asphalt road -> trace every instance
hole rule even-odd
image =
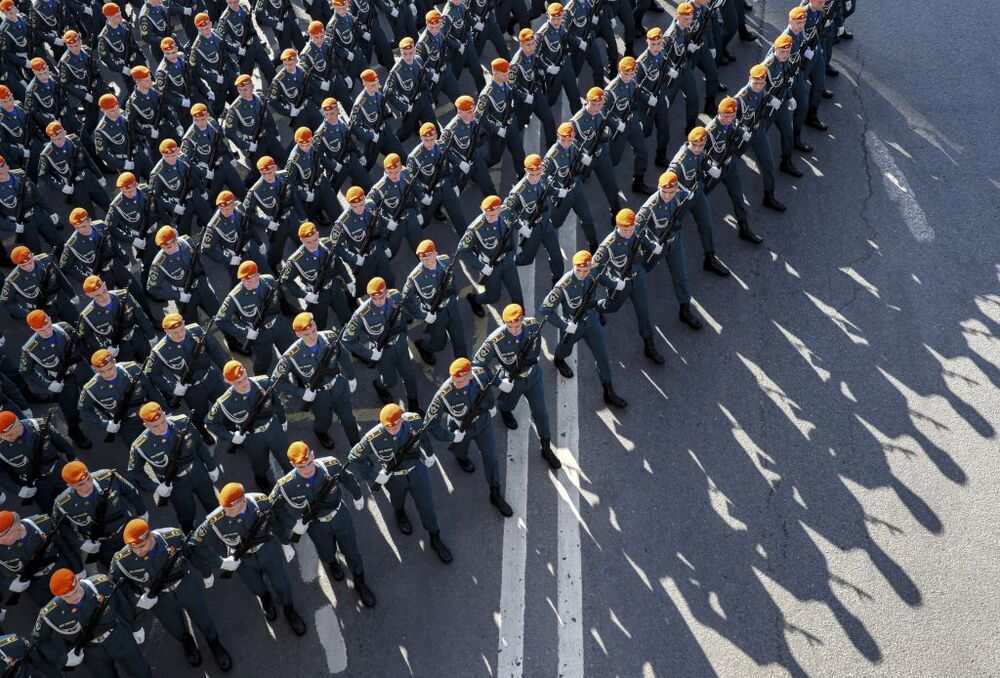
[[[998,37],[989,2],[968,1],[960,39],[943,49],[941,8],[930,4],[863,2],[849,26],[857,39],[836,46],[836,97],[821,108],[829,133],[806,132],[816,152],[798,161],[808,175],[793,184],[781,175],[777,194],[790,208],[783,216],[761,210],[759,178],[745,174],[751,223],[767,240],[757,248],[738,240],[724,193],[712,194],[719,254],[736,274],[725,281],[701,270],[697,234],[686,226],[688,268],[697,305],[708,321],[700,333],[679,324],[665,268],[654,272],[651,294],[664,368],[645,360],[628,306],[607,323],[616,384],[630,405],[623,413],[605,409],[589,351],[580,349],[577,380],[565,381],[547,367],[547,401],[567,471],[552,476],[538,455],[535,434],[509,433],[497,422],[497,440],[507,452],[508,495],[518,512],[507,527],[489,503],[483,477],[461,473],[445,449],[432,477],[443,537],[456,555],[451,567],[438,563],[422,535],[399,536],[385,496],[355,518],[368,579],[380,602],[366,611],[346,584],[331,584],[305,541],[290,568],[300,611],[317,631],[296,639],[281,619],[269,628],[247,590],[235,582],[217,584],[207,595],[239,675],[495,676],[991,675],[998,663],[994,506],[1000,369],[1000,239],[993,228],[998,187],[997,70],[993,47]],[[174,641],[154,626],[146,649],[158,675],[192,675]],[[750,23],[770,40],[782,26],[789,3],[757,2]],[[734,91],[765,48],[761,45],[733,44],[740,62],[722,69],[722,78]],[[355,401],[367,426],[375,422],[377,402],[363,367]],[[497,308],[487,322],[466,315],[477,344],[495,324]],[[525,278],[537,303],[549,287],[543,270]],[[423,403],[447,373],[440,363],[420,388]],[[437,223],[428,230],[444,250],[456,242],[448,227]],[[226,459],[227,476],[251,481],[247,463]],[[294,416],[290,436],[312,440],[310,422]],[[89,458],[123,466],[122,451],[105,451]],[[592,185],[594,215],[606,214],[603,195]],[[472,188],[462,199],[472,215],[481,196]],[[628,190],[631,162],[621,164],[621,188]],[[562,230],[563,251],[571,257],[573,232]],[[7,627],[23,626],[23,610],[14,610]],[[509,159],[505,157],[501,188],[511,186]],[[682,113],[672,112],[674,130],[683,129]],[[526,136],[528,149],[538,149],[537,132]],[[339,455],[347,443],[335,424]],[[399,278],[413,262],[396,261]],[[665,26],[669,15],[648,16]],[[644,198],[626,193],[635,208]]]

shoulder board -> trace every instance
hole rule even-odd
[[[403,420],[406,421],[413,422],[417,421],[421,421],[424,419],[420,415],[414,412],[405,412],[403,415]]]

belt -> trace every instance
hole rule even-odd
[[[252,430],[252,434],[262,433],[268,429],[271,424],[270,419],[268,422]]]
[[[102,643],[109,637],[113,630],[113,628],[91,639],[90,644],[96,645]]]
[[[336,515],[339,511],[343,504],[341,500],[341,503],[334,509],[328,513],[315,519],[318,522],[323,523],[330,522]]]
[[[161,591],[161,593],[169,593],[175,591],[180,585],[183,581],[183,577],[177,581],[164,587]]]
[[[395,471],[390,475],[395,476],[405,476],[415,469],[415,465],[403,470],[399,470]]]

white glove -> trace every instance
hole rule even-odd
[[[112,420],[106,424],[106,432],[111,433],[117,433],[120,429],[120,423]]]
[[[412,103],[408,103],[407,106],[405,113],[406,114],[412,113],[413,107]]]
[[[391,259],[392,257],[392,253],[390,248],[387,247],[382,250],[384,254],[387,259]]]
[[[206,95],[210,102],[211,101],[215,101],[216,96],[214,92],[210,90],[206,92]]]
[[[383,470],[380,470],[375,480],[376,484],[380,485],[384,485],[388,481],[390,476]]]
[[[483,30],[485,26],[483,22],[478,20],[477,20],[475,24],[474,25],[474,29],[477,31],[481,31]]]
[[[365,505],[365,498],[366,497],[362,496],[354,499],[353,504],[355,510],[360,511],[364,509]]]
[[[424,322],[429,325],[435,323],[437,316],[436,312],[426,312],[424,318]]]
[[[379,132],[373,132],[373,137],[372,142],[374,143],[378,143],[380,138],[380,136]]]
[[[362,36],[363,40],[368,41],[371,39],[371,35],[369,31],[363,31]]]
[[[525,95],[524,103],[527,105],[531,105],[533,102],[534,98],[533,93],[530,92]]]
[[[224,77],[220,74],[219,73],[216,77],[216,83],[219,84],[223,84],[224,82]]]
[[[93,102],[93,98],[92,94],[86,92],[84,97],[86,102],[89,103]],[[84,10],[90,10],[91,15],[92,13],[92,9],[88,7]]]
[[[781,100],[774,96],[773,96],[768,100],[768,105],[773,109],[777,110],[781,105]]]
[[[459,443],[463,441],[466,436],[465,431],[461,430],[455,430],[453,433],[452,443]]]
[[[237,255],[233,254],[235,255],[230,256],[229,260],[229,264],[233,266],[238,266],[241,262],[241,258]]]
[[[203,578],[203,585],[205,589],[211,589],[214,584],[214,575],[210,575]]]
[[[132,633],[133,637],[137,645],[143,645],[145,638],[145,633],[144,629],[140,627],[140,628]]]
[[[398,17],[398,11],[395,7],[391,7],[390,10],[391,17],[394,18]]]
[[[18,492],[18,496],[22,499],[30,499],[35,496],[37,492],[37,488],[30,486],[22,486]]]
[[[428,468],[433,467],[437,460],[436,456],[428,456],[423,459],[424,466]]]
[[[482,269],[482,275],[487,276],[491,275],[494,270],[493,266],[486,264],[485,263]]]
[[[555,65],[550,65],[546,67],[546,72],[551,75],[555,75],[560,71],[559,66]]]
[[[27,581],[19,577],[15,578],[9,586],[9,591],[16,593],[21,593],[28,589],[30,585],[30,581]]]
[[[626,280],[620,278],[616,284],[615,289],[617,291],[623,291],[626,285]]]
[[[129,160],[125,160],[123,164],[124,169],[127,170],[132,170],[135,166],[133,161]]]
[[[47,390],[53,393],[59,393],[63,391],[64,385],[64,381],[53,381],[49,383]]]
[[[259,331],[253,327],[247,329],[247,339],[252,341],[256,339],[259,335]]]
[[[25,228],[23,224],[18,222],[15,222],[15,233],[20,234],[24,233],[24,228]]]
[[[312,402],[316,399],[317,392],[309,388],[306,388],[302,398],[304,402]]]
[[[160,482],[154,492],[154,495],[162,498],[166,498],[170,496],[172,492],[172,485]]]
[[[500,382],[498,387],[500,391],[504,393],[508,393],[512,390],[514,385],[513,381],[507,378],[503,378]]]
[[[234,432],[232,438],[233,444],[238,445],[242,444],[246,439],[246,435],[241,432]]]
[[[791,98],[788,102],[788,109],[790,112],[794,112],[797,108],[797,100],[793,98]]]
[[[308,304],[316,304],[319,300],[319,295],[315,292],[311,291],[307,292],[304,298]]]
[[[151,348],[155,346],[158,340],[155,336],[148,339],[148,343],[150,347]]]
[[[174,385],[172,392],[174,396],[183,397],[186,393],[189,387],[179,381]]]
[[[464,43],[461,43],[459,46],[459,53],[462,55],[464,55],[464,50],[465,52],[466,47]]]
[[[278,21],[275,26],[275,30],[278,31],[284,30],[283,29],[284,24],[283,21]]]
[[[158,601],[158,597],[149,597],[148,592],[142,594],[138,600],[136,604],[140,609],[147,610],[152,609]]]
[[[579,49],[584,50],[585,50],[588,44],[588,41],[580,39],[580,45]]]
[[[66,195],[72,195],[74,191],[74,187],[70,184],[66,184],[62,187],[61,192]]]
[[[206,172],[206,179],[210,180],[214,179],[214,169],[207,169]]]
[[[560,199],[564,198],[568,195],[568,191],[569,192],[567,188],[562,187],[558,189],[557,190],[557,194]]]
[[[190,302],[191,298],[191,294],[184,291],[179,291],[179,301],[182,303],[186,303]]]
[[[348,381],[349,391],[352,395],[355,391],[357,387],[357,380],[355,379],[351,379]]]
[[[265,243],[261,243],[257,248],[260,255],[266,255],[267,253],[267,246]]]
[[[687,47],[687,51],[692,54],[696,52],[700,49],[700,44],[696,43],[690,43]]]
[[[65,666],[67,668],[74,667],[80,665],[83,660],[84,654],[83,650],[75,650],[68,653]]]
[[[211,482],[217,482],[220,476],[220,468],[221,467],[217,466],[208,472],[209,477]]]
[[[807,48],[803,53],[805,57],[807,60],[811,60],[814,57],[815,53],[813,49]]]
[[[710,48],[709,52],[713,59],[715,59],[717,55],[717,50],[714,48]]]
[[[505,139],[506,135],[506,127],[502,127],[498,129],[497,134],[500,138]]]
[[[575,334],[578,328],[578,324],[572,321],[567,321],[566,331],[565,329],[566,334]]]
[[[100,543],[87,539],[81,545],[81,551],[88,554],[95,554],[99,552],[100,548]]]
[[[146,242],[143,238],[135,237],[132,242],[134,248],[141,251],[145,249],[146,245]]]
[[[299,107],[293,106],[290,110],[290,117],[295,117],[301,112],[301,108]]]
[[[489,412],[490,417],[495,417],[497,413],[497,409],[495,406],[490,408],[488,412]]]
[[[159,131],[155,129],[151,129],[153,130],[150,130],[150,135],[151,139],[155,140],[159,138]]]
[[[435,72],[432,72],[431,78],[432,82],[436,83],[438,82],[440,77],[439,73]]]
[[[676,68],[672,67],[671,66],[667,72],[668,76],[672,79],[676,79],[679,75],[679,73]]]
[[[351,62],[354,60],[355,56],[353,52],[347,52],[347,57],[349,62]],[[350,85],[347,86],[350,87]]]
[[[232,557],[233,556],[226,556],[222,561],[220,566],[222,570],[232,572],[236,570],[240,565],[241,561]]]
[[[345,286],[351,296],[351,297],[355,297],[356,289],[356,285],[354,281],[349,281]]]
[[[526,238],[530,237],[532,231],[526,224],[522,224],[518,230],[519,234]]]
[[[302,535],[306,533],[308,529],[308,525],[299,518],[293,526],[291,531],[295,534]]]
[[[390,232],[394,232],[398,227],[398,223],[395,219],[390,219],[388,222],[387,227]]]
[[[187,108],[191,107],[191,101],[189,98],[185,97],[183,98],[182,99],[182,107]]]
[[[421,204],[428,206],[432,203],[432,199],[430,195],[426,194],[420,199]]]
[[[721,170],[718,166],[714,165],[710,165],[708,170],[708,174],[713,178],[718,179],[721,175]]]
[[[752,135],[749,131],[745,130],[744,129],[742,136],[743,142],[748,142],[752,139]]]
[[[653,95],[649,95],[647,99],[647,104],[651,107],[655,106],[657,102],[657,98]]]
[[[267,229],[269,231],[275,232],[277,231],[279,227],[279,223],[277,221],[271,220],[270,220],[268,224]]]
[[[190,7],[183,7],[183,14],[186,16],[190,16],[192,13],[192,8]]]
[[[355,264],[358,266],[362,266],[364,263],[366,259],[366,255],[360,253],[355,255]]]
[[[179,215],[183,215],[186,211],[184,206],[179,203],[174,206],[172,211],[176,214]]]
[[[117,357],[120,351],[119,347],[115,346],[108,346],[106,350],[110,351],[109,352],[113,357]]]
[[[281,421],[281,425],[283,432],[287,432],[288,428],[288,424],[287,420],[282,422]]]
[[[310,190],[311,191],[306,191],[306,201],[309,202],[313,202],[315,199],[315,192]]]
[[[79,303],[80,299],[78,295],[75,295],[70,298],[70,302],[75,305]]]
[[[586,153],[582,153],[582,163],[586,166],[590,166],[592,162],[592,156]]]
[[[657,255],[661,254],[663,250],[663,246],[662,244],[658,242],[653,249],[653,252],[654,256]]]
[[[326,80],[325,80],[320,83],[320,89],[325,92],[330,90],[330,82]]]
[[[6,495],[1,490],[0,492],[0,504],[2,504],[6,502]],[[3,609],[1,608],[0,608],[1,611]]]
[[[624,122],[620,120],[618,120],[616,124],[616,129],[619,133],[625,130],[626,126]]]
[[[382,354],[382,350],[378,348],[373,348],[371,354],[371,361],[377,361],[381,358]]]
[[[258,147],[258,143],[254,141],[250,142],[248,147],[250,152],[252,153],[256,152],[256,151]]]
[[[148,522],[149,520],[149,513],[147,509],[142,515],[138,516],[141,520]]]
[[[241,46],[242,47],[238,47],[238,54],[239,56],[243,56],[247,53],[245,48]]]
[[[471,165],[466,161],[462,160],[459,164],[459,168],[464,174],[468,174],[471,169]]]

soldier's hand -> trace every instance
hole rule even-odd
[[[320,86],[321,91],[322,91],[326,92],[330,90],[330,81],[326,80],[322,80],[324,81],[321,81]]]
[[[744,142],[748,142],[751,140],[752,136],[751,132],[744,130],[743,129],[742,138]]]
[[[813,49],[807,48],[804,52],[803,54],[807,60],[812,60],[815,55],[815,53]]]
[[[70,184],[66,184],[62,187],[61,192],[66,195],[72,195],[74,191],[74,187]]]
[[[564,198],[568,195],[568,191],[569,192],[567,188],[562,187],[557,190],[557,194],[560,199]]]
[[[431,77],[431,79],[433,83],[437,83],[439,81],[440,77],[439,73],[435,71],[436,72],[432,72]]]
[[[230,256],[229,260],[229,264],[233,266],[238,266],[241,262],[241,258],[237,255],[234,254]]]
[[[282,544],[282,551],[284,556],[287,563],[290,563],[294,559],[295,555],[295,551],[293,547],[288,544]]]
[[[151,130],[150,131],[150,135],[151,139],[155,140],[159,138],[160,135],[158,130],[154,129],[153,129]]]
[[[363,495],[353,500],[353,503],[355,510],[360,511],[364,509],[365,505],[365,498]]]
[[[307,189],[306,194],[306,201],[309,202],[313,202],[315,199],[315,192]]]
[[[209,90],[206,93],[206,97],[207,97],[209,101],[214,102],[216,98],[215,94],[213,91]]]
[[[558,65],[553,65],[546,66],[546,72],[551,75],[554,75],[558,73],[560,69]]]
[[[533,104],[534,98],[534,97],[533,93],[529,92],[525,94],[524,104],[529,105]]]
[[[348,51],[347,54],[348,61],[351,62],[354,60],[355,56],[353,52],[354,51]]]
[[[615,286],[615,290],[617,291],[621,291],[625,289],[626,283],[627,285],[626,280],[622,279],[619,279],[616,284]]]
[[[687,49],[688,52],[693,54],[699,50],[701,46],[699,43],[693,42],[688,44]]]
[[[459,168],[463,173],[468,174],[471,169],[471,165],[466,161],[462,160],[459,164]]]
[[[713,59],[715,59],[717,55],[717,50],[714,48],[710,48],[709,52]]]
[[[191,298],[191,294],[182,290],[179,294],[179,299],[181,303],[186,303],[190,302]]]
[[[300,517],[292,527],[291,530],[293,533],[300,536],[306,533],[308,529],[307,523],[303,522]]]
[[[210,181],[214,179],[215,173],[214,174],[214,169],[207,169],[206,172],[206,179]]]
[[[224,82],[224,77],[220,74],[219,73],[216,77],[216,83],[219,84],[223,84]]]
[[[495,406],[490,408],[488,412],[491,418],[496,416],[497,412],[497,408]]]
[[[155,337],[150,337],[148,340],[149,345],[151,348],[155,346],[158,340],[157,337],[153,336]]]
[[[24,233],[25,228],[23,224],[19,222],[15,222],[15,233],[20,234]]]
[[[657,102],[657,98],[653,95],[652,94],[648,96],[647,102],[650,107],[651,107],[655,106]]]
[[[315,400],[317,393],[316,391],[309,388],[306,388],[302,397],[304,402],[312,402]]]
[[[205,589],[211,589],[214,584],[214,575],[211,574],[203,578],[203,585]]]
[[[293,106],[290,110],[290,117],[294,118],[295,117],[301,112],[301,108],[299,107]]]
[[[491,275],[494,270],[493,266],[486,264],[485,263],[482,269],[482,275],[487,276]]]
[[[346,284],[346,288],[352,298],[355,297],[356,289],[356,285],[354,281],[350,281]]]
[[[617,132],[623,132],[626,128],[626,126],[624,122],[620,120],[618,120],[616,126]]]
[[[208,472],[209,477],[211,482],[215,482],[219,479],[221,471],[220,465],[216,467],[209,471]]]
[[[398,227],[398,221],[395,220],[390,218],[388,222],[387,227],[390,232],[394,232]]]
[[[283,432],[287,432],[288,428],[288,424],[287,420],[281,422],[281,427],[283,431]]]
[[[120,429],[121,424],[118,421],[110,420],[106,425],[106,431],[109,433],[117,433]]]
[[[94,554],[98,553],[100,549],[100,545],[98,542],[88,539],[83,541],[81,545],[81,551],[87,554]]]
[[[309,304],[316,304],[319,300],[319,295],[315,292],[311,291],[306,293],[305,297],[305,301]]]
[[[384,469],[380,470],[374,482],[379,485],[384,485],[388,480],[390,476],[386,473]]]
[[[30,486],[22,486],[18,492],[18,497],[22,499],[30,499],[35,496],[37,492],[37,488]]]
[[[253,327],[247,329],[246,334],[248,340],[255,340],[259,335],[259,331]]]
[[[252,153],[256,152],[258,145],[256,141],[251,141],[248,146],[250,153]]]
[[[428,194],[425,194],[420,200],[421,204],[427,206],[431,205],[432,201],[432,197]]]
[[[186,208],[178,202],[172,209],[173,212],[179,216],[184,214]]]
[[[526,238],[530,237],[532,231],[527,224],[522,224],[518,230],[519,234]]]
[[[504,393],[509,393],[513,388],[514,384],[512,380],[508,378],[502,378],[498,386],[499,390]]]
[[[584,165],[589,167],[592,163],[592,156],[584,152],[581,157],[582,162]]]
[[[126,65],[122,67],[121,71],[123,75],[130,76],[131,74],[131,69]]]
[[[465,431],[458,429],[453,432],[452,443],[461,443],[464,439],[466,435]]]
[[[68,653],[65,665],[65,668],[75,667],[81,664],[83,660],[84,654],[83,650],[74,650]]]
[[[183,108],[190,108],[191,104],[191,100],[189,98],[185,97],[183,97],[181,103]]]
[[[134,162],[131,160],[126,159],[123,164],[124,169],[126,170],[130,170],[134,169]]]
[[[437,460],[436,456],[430,455],[432,456],[425,456],[423,460],[425,467],[429,468],[433,467]]]
[[[283,29],[284,24],[283,21],[277,21],[275,25],[275,30],[278,31],[284,30]]]
[[[118,356],[120,352],[120,348],[116,346],[111,345],[105,348],[112,355],[112,357],[116,357]]]
[[[65,385],[63,381],[53,381],[49,383],[47,390],[53,393],[59,393],[63,390]]]
[[[371,356],[371,361],[378,361],[382,356],[382,350],[376,347],[376,348],[372,349]]]
[[[246,440],[246,436],[244,433],[236,431],[238,432],[233,433],[232,440],[233,444],[238,445],[242,444]]]
[[[671,66],[668,70],[667,72],[668,76],[672,79],[676,79],[679,75],[679,73],[676,68],[675,68]]]
[[[31,583],[29,580],[25,580],[20,577],[17,577],[10,583],[9,588],[10,591],[16,593],[21,593],[28,589]]]
[[[264,243],[260,243],[258,247],[258,251],[261,256],[262,254],[262,256],[267,254],[267,245]]]
[[[149,596],[149,592],[146,592],[141,595],[136,604],[140,609],[147,610],[152,609],[158,601],[158,596]]]
[[[426,312],[424,318],[424,322],[429,325],[434,323],[437,318],[437,312]]]
[[[718,179],[721,175],[721,169],[716,165],[713,164],[709,166],[708,173],[712,178]]]
[[[343,170],[343,164],[336,160],[333,160],[333,167],[335,171],[335,172],[339,172]]]
[[[166,498],[170,496],[172,492],[172,485],[160,482],[157,487],[154,491],[154,497]]]
[[[578,329],[578,324],[572,321],[567,321],[565,333],[568,334],[575,334]]]
[[[584,50],[587,48],[588,42],[585,40],[581,39],[579,48],[580,50]]]
[[[236,570],[240,566],[241,560],[228,556],[222,559],[221,566],[220,566],[222,570],[232,572]]]
[[[794,98],[790,98],[788,101],[788,108],[789,112],[794,112],[797,108],[797,100]]]
[[[366,42],[371,40],[371,33],[368,31],[364,31],[362,34],[362,39],[366,41]]]
[[[84,98],[87,103],[92,103],[94,99],[92,94],[88,92],[89,93],[85,93]],[[90,9],[89,7],[86,9]],[[91,12],[92,14],[92,9]]]
[[[663,250],[663,246],[659,241],[653,249],[653,253],[655,257],[661,254]]]
[[[357,380],[355,379],[351,379],[348,381],[349,391],[352,395],[355,391],[357,387]]]
[[[474,25],[474,29],[477,31],[481,31],[483,30],[485,26],[483,22],[479,20],[478,19]]]
[[[132,241],[132,245],[136,250],[144,251],[146,246],[146,242],[143,238],[135,237]]]
[[[55,213],[49,214],[49,218],[52,224],[57,225],[58,223],[58,215]]]
[[[145,638],[145,630],[141,627],[132,633],[134,639],[137,645],[143,645]]]
[[[506,135],[506,127],[502,127],[498,129],[497,134],[501,139],[505,139]]]

